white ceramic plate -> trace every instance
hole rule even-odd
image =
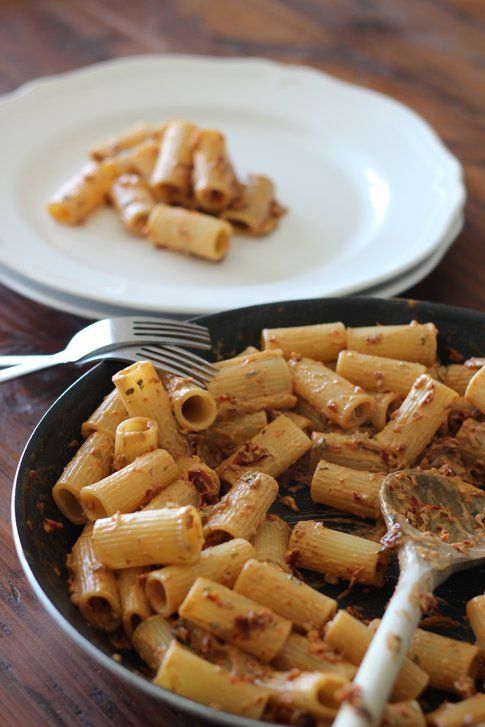
[[[418,265],[437,249],[463,205],[465,195],[460,166],[425,122],[403,105],[379,94],[338,81],[314,70],[255,59],[219,59],[185,56],[145,56],[108,62],[65,75],[34,81],[0,102],[2,176],[0,180],[0,262],[11,270],[53,290],[107,305],[166,312],[212,312],[266,301],[346,294],[377,285]],[[67,228],[48,218],[44,204],[51,193],[82,164],[89,147],[139,119],[157,122],[174,116],[190,118],[200,124],[224,130],[237,170],[242,175],[252,171],[266,173],[276,181],[279,200],[291,208],[277,232],[263,239],[235,238],[228,258],[220,264],[213,264],[154,249],[147,242],[129,237],[120,227],[111,209],[101,210],[81,228]]]
[[[107,305],[53,290],[45,286],[38,284],[0,264],[0,282],[20,294],[37,302],[65,312],[83,317],[97,319],[133,314],[133,309]],[[387,282],[382,285],[360,291],[359,294],[385,298],[395,296],[415,285],[427,276],[439,263],[463,227],[463,215],[460,215],[439,247],[424,261],[404,274]],[[171,316],[184,317],[184,315],[171,312]]]

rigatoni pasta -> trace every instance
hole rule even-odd
[[[289,360],[289,365],[291,369],[296,393],[305,399],[318,411],[323,414],[330,420],[345,429],[355,427],[365,422],[369,419],[373,406],[373,400],[364,390],[351,384],[335,372],[320,363],[307,358],[297,356]]]
[[[126,230],[136,235],[143,235],[150,213],[155,205],[155,201],[148,187],[142,178],[135,174],[123,174],[115,179],[111,184],[110,193],[110,198],[120,218],[121,222]]]
[[[381,432],[376,435],[375,440],[382,449],[386,451],[391,462],[394,467],[410,467],[429,443],[440,426],[446,419],[454,400],[458,397],[457,393],[426,375],[422,375],[415,382],[408,395],[392,419]]]
[[[234,585],[234,590],[271,609],[276,613],[288,619],[298,628],[305,631],[321,630],[325,623],[333,617],[337,609],[337,602],[311,588],[297,578],[284,572],[273,565],[250,558],[243,567]]]
[[[283,645],[291,630],[291,622],[267,608],[244,596],[220,584],[205,578],[197,578],[179,609],[179,614],[184,618],[207,630],[222,640],[237,646],[242,650],[255,656],[265,663],[271,661]]]
[[[229,419],[244,413],[258,412],[262,409],[271,408],[283,410],[294,408],[297,399],[293,393],[291,373],[280,351],[264,351],[223,361],[218,363],[219,372],[208,384],[208,389],[217,401],[219,419]]]
[[[283,520],[275,514],[268,514],[258,528],[251,542],[255,550],[257,559],[276,565],[284,571],[290,572],[290,568],[286,560],[286,555],[291,531],[289,525]]]
[[[265,427],[252,439],[244,444],[218,466],[217,471],[222,480],[232,485],[236,483],[243,474],[249,472],[263,472],[277,478],[311,448],[311,440],[303,431],[286,416],[281,415]]]
[[[379,492],[384,478],[384,474],[346,468],[321,460],[316,469],[311,482],[311,497],[314,502],[321,503],[345,512],[349,512],[365,518],[377,519],[380,514]]]
[[[54,194],[46,207],[50,215],[59,222],[69,225],[81,224],[98,208],[110,200],[126,231],[137,236],[146,236],[154,245],[212,261],[221,261],[228,252],[234,224],[242,232],[257,236],[266,235],[274,230],[287,210],[276,202],[273,181],[262,175],[249,175],[245,184],[239,182],[229,158],[224,135],[217,129],[202,129],[186,119],[174,119],[158,127],[143,122],[139,122],[91,151],[91,158],[79,172]]]
[[[99,519],[95,522],[92,537],[94,552],[99,561],[110,568],[117,569],[148,565],[193,563],[198,559],[203,544],[202,527],[200,516],[196,509],[190,505],[186,507],[139,511],[131,514],[119,514],[106,518]]]
[[[225,140],[223,135],[218,130],[201,130],[196,135],[193,146],[193,189],[196,202],[201,208],[210,212],[220,212],[229,206],[239,192],[239,185],[233,168],[228,156]]]
[[[420,324],[414,321],[407,325],[387,325],[353,328],[347,328],[347,348],[351,351],[356,351],[366,354],[420,363],[426,366],[431,366],[435,363],[437,346],[437,330],[433,323]]]
[[[393,392],[400,395],[406,396],[417,378],[426,373],[426,367],[422,364],[365,354],[349,350],[339,352],[336,369],[337,373],[353,384],[361,387],[367,391],[380,392]]]
[[[177,427],[172,410],[169,397],[152,363],[147,361],[135,363],[120,371],[113,377],[113,381],[130,417],[144,417],[155,420],[158,426],[159,440],[159,447],[166,450],[176,459],[190,454],[190,450],[186,439]]]
[[[263,521],[278,492],[278,484],[274,478],[266,474],[258,472],[248,472],[241,477],[238,483],[214,505],[204,526],[204,536],[207,544],[216,544],[234,538],[243,538],[249,540],[256,534],[258,528]]]
[[[228,222],[198,212],[170,206],[165,204],[158,204],[152,210],[147,220],[146,231],[148,239],[157,247],[161,247],[212,261],[220,261],[225,257],[228,251],[232,229]]]
[[[164,450],[158,449],[139,457],[123,468],[96,483],[82,488],[80,495],[80,500],[85,513],[90,520],[94,520],[118,513],[128,513],[140,508],[161,490],[175,480],[178,474],[178,469],[171,455]]]
[[[259,236],[271,233],[277,226],[280,218],[286,213],[286,209],[279,204],[274,198],[275,190],[273,182],[267,177],[263,175],[249,175],[244,184],[239,186],[240,193],[233,201],[230,207],[223,211],[221,216],[228,221],[239,231],[246,234]]]
[[[297,522],[290,538],[289,547],[292,560],[296,566],[323,573],[330,577],[378,586],[382,585],[385,570],[390,556],[383,547],[376,543],[357,536],[330,529],[324,526],[322,522],[311,520]]]
[[[125,405],[116,388],[115,388],[102,402],[90,416],[82,425],[82,435],[86,438],[94,431],[101,431],[112,436],[114,439],[117,427],[122,421],[128,417]]]
[[[267,701],[267,692],[251,683],[228,672],[198,656],[177,642],[173,642],[169,648],[154,679],[154,683],[179,695],[210,706],[214,706],[227,712],[257,719],[261,717]],[[196,674],[197,678],[192,677]]]
[[[280,349],[286,358],[291,358],[292,354],[296,352],[302,356],[316,361],[325,362],[335,360],[339,353],[346,345],[346,329],[342,322],[335,323],[323,323],[314,325],[267,329],[262,330],[262,349],[267,350]]]
[[[156,421],[145,417],[134,417],[126,419],[116,427],[114,458],[113,469],[120,469],[133,462],[136,458],[153,451],[158,448],[158,425]]]
[[[78,607],[83,617],[92,627],[111,634],[120,626],[122,619],[122,610],[115,576],[112,570],[100,563],[94,551],[93,532],[92,524],[88,524],[84,528],[80,536],[74,545],[71,553],[67,558],[67,567],[69,575],[69,590],[72,603]]]
[[[204,549],[196,562],[189,565],[174,565],[151,571],[146,580],[146,593],[154,611],[166,617],[176,613],[191,587],[198,577],[204,577],[227,586],[232,587],[245,563],[255,555],[254,547],[248,541],[241,539],[234,539],[227,542]]]
[[[81,494],[83,487],[99,481],[108,475],[113,461],[113,454],[114,442],[111,436],[102,431],[94,431],[78,450],[72,460],[67,464],[52,490],[53,499],[60,510],[68,519],[77,524],[83,524],[87,519],[81,500]]]

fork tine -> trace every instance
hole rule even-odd
[[[176,344],[182,346],[186,346],[190,348],[195,348],[201,350],[211,350],[211,344],[200,341],[174,337],[172,336],[153,333],[150,334],[146,333],[138,333],[134,332],[134,336],[151,340],[146,341],[146,345],[161,346]],[[139,344],[143,345],[142,340]]]
[[[165,325],[191,331],[199,330],[197,331],[208,333],[208,329],[206,327],[196,323],[182,320],[181,321],[173,319],[153,317],[147,317],[142,319],[134,318],[133,321],[133,325],[140,326],[152,326]]]
[[[173,361],[182,361],[185,363],[189,363],[197,369],[195,370],[201,370],[213,377],[220,370],[212,364],[196,354],[180,348],[176,346],[158,346],[152,348],[155,350],[159,348],[163,349],[164,353],[170,357]]]
[[[211,376],[203,371],[199,372],[193,370],[189,364],[185,364],[180,360],[174,360],[168,357],[165,351],[162,349],[152,351],[142,348],[137,353],[142,358],[150,359],[153,363],[157,364],[162,368],[182,377],[192,379],[205,388],[206,382],[210,380]]]
[[[219,372],[219,367],[215,364],[209,361],[194,353],[178,347],[174,345],[172,346],[163,346],[165,349],[178,354],[179,356],[183,356],[188,358],[198,364],[202,365],[206,367],[214,374]]]
[[[134,331],[165,331],[169,333],[177,333],[186,335],[191,337],[202,338],[206,340],[210,340],[210,334],[208,329],[184,327],[176,325],[165,324],[165,323],[159,325],[146,323],[148,324],[133,324],[132,326]]]

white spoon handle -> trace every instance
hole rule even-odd
[[[428,563],[414,555],[414,550],[408,549],[405,558],[401,559],[401,573],[396,589],[356,676],[353,683],[360,688],[356,694],[355,705],[344,703],[332,727],[370,727],[378,724],[384,707],[388,699],[398,673],[409,647],[411,639],[422,615],[419,599],[420,593],[432,591],[434,587],[432,571]]]

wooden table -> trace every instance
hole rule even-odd
[[[353,0],[337,3],[332,0],[179,0],[84,0],[76,3],[65,0],[0,0],[0,93],[6,92],[37,76],[59,72],[117,56],[145,53],[186,52],[220,55],[258,55],[295,63],[311,65],[344,79],[374,88],[409,104],[434,126],[464,165],[468,193],[465,228],[443,262],[425,281],[405,294],[412,297],[484,309],[485,165],[483,89],[483,0],[379,0],[369,3]],[[39,604],[25,580],[15,554],[10,531],[10,491],[17,460],[29,434],[43,412],[79,372],[73,367],[34,375],[0,387],[0,482],[0,694],[3,725],[123,725],[164,724],[176,727],[200,724],[191,718],[173,714],[115,682],[63,635]],[[49,352],[59,348],[85,321],[34,303],[0,286],[1,352]]]

